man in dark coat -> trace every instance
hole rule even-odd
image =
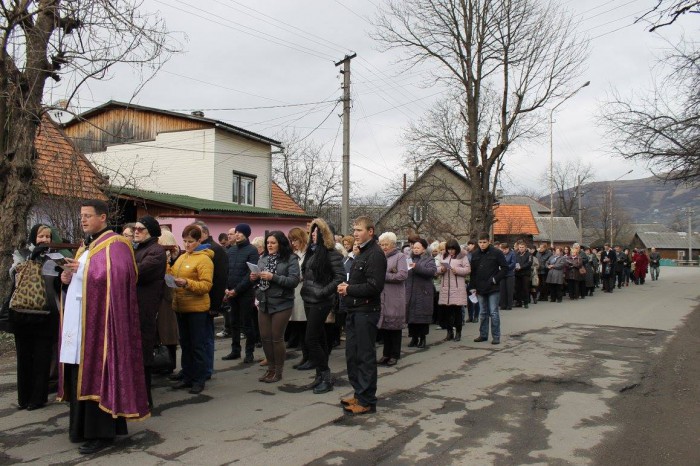
[[[355,258],[348,281],[338,285],[338,292],[344,299],[347,308],[346,331],[346,356],[348,377],[354,390],[354,396],[340,400],[346,412],[356,415],[376,412],[377,369],[375,348],[378,323],[381,309],[381,294],[383,290],[387,266],[386,257],[374,238],[374,225],[369,217],[358,217],[354,222],[353,235],[361,253]]]
[[[615,251],[609,246],[611,244],[605,243],[603,252],[602,250],[600,259],[601,265],[601,273],[603,285],[603,291],[609,293],[613,293],[614,286],[616,255]]]
[[[215,334],[214,317],[219,314],[225,297],[225,292],[228,279],[228,257],[225,249],[211,238],[208,227],[203,221],[198,221],[193,224],[198,226],[202,232],[201,244],[209,244],[214,253],[213,263],[214,265],[213,282],[212,287],[209,293],[210,300],[209,323],[209,329],[207,337],[207,356],[208,360],[207,379],[211,378],[213,372],[215,341]]]
[[[230,321],[232,343],[231,352],[221,359],[226,360],[240,359],[241,354],[240,334],[242,329],[246,337],[246,354],[244,362],[251,364],[254,360],[255,339],[253,326],[255,310],[252,283],[250,279],[250,272],[247,262],[257,264],[259,259],[257,248],[250,243],[251,227],[246,224],[239,224],[235,228],[227,250],[228,258],[228,281],[225,292],[230,306]]]
[[[526,309],[528,308],[529,300],[531,277],[532,267],[533,261],[529,251],[524,241],[521,240],[517,242],[517,252],[515,252],[515,259],[516,263],[515,268],[515,284],[514,289],[516,305],[524,307]]]
[[[488,341],[489,321],[490,321],[492,344],[500,344],[500,326],[499,305],[500,283],[508,271],[509,265],[501,251],[490,244],[488,233],[480,233],[478,240],[478,248],[472,254],[470,286],[476,290],[480,309],[480,336],[473,341],[478,342]]]
[[[548,301],[549,293],[549,289],[546,281],[548,269],[547,268],[547,261],[552,257],[552,252],[547,243],[543,242],[540,245],[535,255],[538,260],[539,264],[537,272],[539,281],[538,288],[538,295],[537,299],[544,302]]]

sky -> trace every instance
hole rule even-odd
[[[290,131],[324,146],[328,162],[340,165],[342,156],[341,106],[342,76],[334,63],[351,53],[357,53],[351,64],[351,184],[365,193],[381,192],[404,172],[412,176],[403,161],[406,147],[401,138],[408,125],[422,116],[446,90],[426,83],[426,68],[406,70],[397,52],[384,52],[371,36],[374,29],[371,23],[382,0],[257,0],[145,0],[144,9],[161,14],[182,49],[133,97],[138,84],[135,73],[124,67],[115,67],[108,81],[94,82],[82,89],[72,104],[77,113],[112,99],[177,111],[201,110],[208,116],[278,139]],[[645,166],[611,156],[598,116],[601,106],[612,92],[646,92],[650,87],[656,59],[683,34],[697,38],[697,25],[687,18],[652,35],[640,24],[634,24],[635,19],[655,4],[657,0],[557,0],[572,12],[580,30],[590,38],[590,57],[582,65],[581,83],[592,82],[556,110],[553,128],[555,162],[578,158],[595,166],[596,181],[612,180],[630,171],[623,179],[636,179],[652,175]],[[502,189],[507,193],[544,190],[542,178],[549,163],[549,141],[545,125],[544,136],[509,149]],[[63,97],[61,87],[48,90],[47,100],[54,102]]]

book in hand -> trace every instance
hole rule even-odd
[[[65,269],[66,264],[67,266],[68,261],[65,256],[64,256],[60,253],[55,252],[53,253],[48,253],[47,252],[46,257],[51,260],[59,267],[63,269]]]

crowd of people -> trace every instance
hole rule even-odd
[[[18,409],[37,410],[47,403],[51,381],[57,384],[58,399],[70,403],[69,437],[84,455],[106,448],[117,435],[126,433],[126,420],[147,418],[154,403],[150,385],[154,374],[167,375],[176,390],[184,389],[197,396],[214,373],[214,336],[231,339],[231,350],[221,358],[225,361],[241,359],[243,364],[261,364],[260,383],[274,384],[282,380],[289,348],[301,348],[302,359],[293,369],[316,371],[306,388],[319,395],[333,390],[335,384],[328,356],[344,339],[347,374],[354,393],[340,401],[346,413],[358,415],[376,413],[378,365],[395,366],[401,358],[403,330],[408,329],[408,347],[426,348],[431,325],[439,325],[446,333],[443,341],[461,341],[465,323],[480,323],[476,342],[501,343],[500,311],[547,302],[559,303],[593,296],[597,288],[609,293],[633,283],[642,286],[650,269],[652,281],[659,278],[660,255],[656,251],[626,250],[606,244],[601,251],[576,244],[561,248],[542,243],[536,249],[525,242],[493,244],[486,233],[462,245],[454,238],[440,244],[414,235],[401,245],[393,232],[378,234],[368,216],[355,219],[352,236],[337,236],[323,219],[314,219],[307,230],[273,231],[251,240],[251,226],[241,223],[214,241],[205,222],[196,222],[183,228],[181,250],[173,234],[148,215],[122,227],[122,235],[108,228],[106,203],[88,200],[81,208],[80,222],[87,239],[74,256],[68,251],[49,247],[62,242],[57,230],[41,223],[31,229],[26,248],[17,251],[10,271],[14,290],[4,303],[16,341]],[[214,317],[224,314],[224,329],[215,335]],[[262,348],[265,358],[255,359],[255,348]],[[384,346],[378,358],[376,344]],[[179,370],[176,356],[180,346]]]

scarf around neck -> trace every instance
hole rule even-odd
[[[279,254],[270,254],[267,261],[265,267],[264,265],[263,271],[271,272],[272,274],[276,273],[279,258]],[[260,279],[260,289],[265,290],[269,288],[270,282],[267,280]]]

